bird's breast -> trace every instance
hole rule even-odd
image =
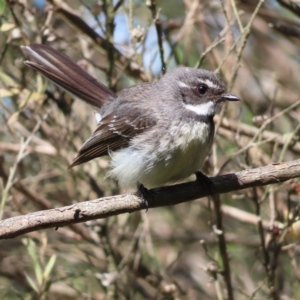
[[[161,186],[167,183],[179,181],[184,179],[201,169],[205,158],[210,150],[212,142],[214,130],[213,126],[209,123],[193,121],[174,121],[166,128],[160,128],[156,127],[152,131],[140,136],[134,140],[128,148],[121,149],[111,154],[112,160],[112,169],[108,175],[118,180],[121,186],[127,187],[136,185],[138,181],[143,184],[148,188]]]
[[[155,154],[156,159],[152,163],[151,167],[146,169],[149,171],[144,174],[144,178],[145,184],[156,186],[169,182],[174,182],[182,180],[191,175],[197,171],[201,170],[204,161],[211,148],[214,131],[213,125],[201,122],[173,122],[170,127],[167,134],[161,138],[159,144],[153,151]]]

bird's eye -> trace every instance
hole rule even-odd
[[[206,93],[208,89],[209,88],[205,85],[199,85],[198,88],[199,93],[202,95]]]

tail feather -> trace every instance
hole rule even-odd
[[[64,54],[57,51],[51,47],[44,45],[36,44],[32,44],[29,46],[21,46],[22,50],[30,56],[36,62],[30,61],[23,62],[28,66],[43,74],[46,77],[55,83],[59,86],[90,104],[96,107],[101,108],[104,102],[105,102],[109,99],[113,99],[117,97],[110,89],[90,75]]]

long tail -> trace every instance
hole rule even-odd
[[[22,50],[30,56],[35,62],[29,61],[24,62],[26,65],[40,72],[49,79],[59,86],[90,104],[96,107],[101,108],[104,102],[110,99],[113,99],[117,97],[110,89],[90,75],[64,54],[57,51],[51,47],[39,44],[32,44],[29,46],[21,46]]]

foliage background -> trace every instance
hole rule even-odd
[[[234,295],[236,299],[300,299],[298,232],[297,227],[299,188],[297,181],[290,181],[284,184],[246,190],[221,196],[223,219],[216,220],[212,204],[207,198],[175,206],[150,210],[59,228],[30,233],[23,237],[0,241],[0,299],[141,299],[225,299],[227,294],[222,271],[223,267],[214,224],[221,220],[225,230]],[[80,147],[96,127],[93,108],[62,91],[22,64],[25,58],[19,46],[34,43],[45,43],[67,54],[89,72],[117,92],[123,88],[139,82],[155,80],[161,76],[162,62],[152,10],[147,6],[151,1],[130,0],[126,1],[58,1],[0,0],[0,123],[0,188],[2,192],[0,215],[2,219],[109,195],[128,192],[120,190],[115,182],[103,178],[109,167],[108,158],[101,158],[67,171],[68,167]],[[299,86],[300,82],[299,69],[299,8],[288,1],[225,1],[172,0],[168,1],[157,1],[156,6],[163,34],[162,41],[167,71],[179,65],[196,66],[219,72],[231,91],[242,98],[240,105],[229,104],[217,119],[217,132],[212,152],[205,165],[204,172],[212,176],[299,158]]]

